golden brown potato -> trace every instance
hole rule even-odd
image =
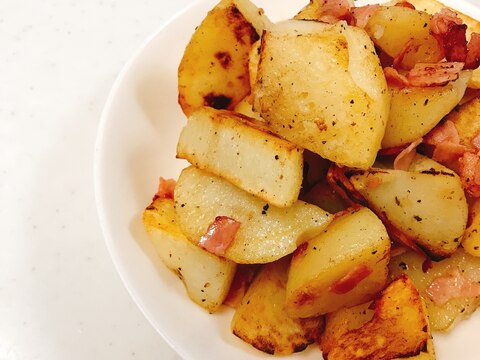
[[[148,235],[154,246],[162,262],[182,280],[186,288],[188,296],[196,303],[210,312],[214,312],[220,307],[228,293],[235,272],[236,264],[230,261],[212,254],[193,244],[187,239],[178,226],[175,220],[175,213],[173,200],[159,198],[146,208],[143,215],[143,223]]]
[[[435,63],[441,60],[444,56],[442,49],[437,41],[430,32],[430,21],[432,16],[427,13],[405,7],[391,6],[383,6],[371,15],[365,29],[375,44],[383,51],[393,58],[400,54],[409,41],[411,46],[406,52],[401,64],[405,69],[410,69],[417,63]]]
[[[256,84],[254,90],[254,109],[259,112],[273,131],[282,137],[327,159],[343,165],[362,168],[367,168],[372,165],[384,134],[389,109],[390,97],[383,72],[371,40],[363,30],[340,22],[335,25],[329,25],[313,21],[290,20],[276,25],[262,36],[261,52]]]
[[[231,323],[232,330],[234,334],[257,349],[270,354],[281,355],[286,355],[304,350],[307,346],[318,339],[323,329],[324,321],[323,317],[319,317],[307,319],[297,319],[289,317],[284,310],[285,298],[285,289],[289,262],[289,258],[284,258],[276,262],[265,265],[259,273],[251,285],[241,304],[237,309]]]
[[[240,188],[276,206],[283,207],[291,206],[298,198],[302,182],[303,166],[303,149],[275,135],[262,123],[233,112],[205,107],[192,113],[181,133],[177,146],[177,157],[185,159],[197,167],[208,171],[224,178]]]
[[[209,106],[219,109],[231,109],[250,92],[250,88],[248,64],[249,54],[253,44],[258,40],[260,35],[269,22],[260,10],[248,0],[222,0],[207,16],[196,30],[186,48],[178,70],[178,79],[179,101],[183,111],[188,116],[197,108],[204,106]]]
[[[334,311],[344,306],[353,306],[372,299],[385,285],[387,277],[387,270],[390,248],[390,242],[385,228],[380,220],[367,208],[347,209],[342,215],[336,217],[323,233],[303,244],[295,251],[290,268],[287,286],[286,309],[291,316],[298,317],[309,317],[323,314]]]
[[[471,72],[462,72],[457,80],[449,83],[445,86],[437,87],[421,87],[399,88],[390,88],[392,94],[390,112],[384,137],[382,141],[382,148],[389,148],[408,144],[425,135],[437,125],[443,117],[449,113],[460,101],[464,94],[471,76]]]
[[[175,188],[175,205],[178,224],[190,241],[197,243],[201,236],[205,234],[209,226],[217,216],[226,216],[234,219],[241,223],[240,227],[233,242],[226,252],[225,257],[237,263],[267,263],[278,259],[293,252],[299,244],[319,234],[328,224],[331,220],[332,216],[320,208],[298,200],[289,208],[278,208],[238,188],[226,180],[202,170],[192,167],[183,170]]]
[[[320,346],[326,358],[333,360],[352,360],[356,359],[371,360],[385,360],[399,358],[416,359],[415,355],[421,354],[426,347],[430,337],[427,320],[421,298],[409,277],[403,276],[392,282],[374,303],[374,310],[373,315],[364,305],[351,309],[345,309],[327,316],[325,333],[321,337]],[[418,359],[434,359],[433,347],[428,357],[421,357]],[[364,323],[372,315],[371,319]]]
[[[389,221],[393,225],[434,258],[439,259],[451,255],[458,247],[467,223],[468,211],[467,203],[460,179],[454,172],[432,160],[417,154],[408,171],[373,168],[369,170],[355,170],[347,171],[347,176],[353,186],[366,200],[371,208],[378,214],[382,213]]]
[[[439,262],[434,262],[431,267],[426,273],[422,270],[424,259],[414,252],[408,252],[393,258],[389,265],[392,278],[402,274],[406,274],[410,277],[425,301],[426,308],[431,328],[434,331],[444,331],[449,329],[460,320],[469,317],[480,305],[480,296],[474,297],[460,298],[454,297],[449,300],[444,305],[439,305],[433,302],[426,292],[428,288],[435,279],[446,274],[453,270],[458,268],[465,277],[474,282],[480,282],[480,258],[472,256],[460,249],[450,257]]]

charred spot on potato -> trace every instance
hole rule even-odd
[[[215,57],[219,62],[224,69],[228,69],[230,65],[232,58],[231,60],[231,55],[227,52],[217,52],[216,54],[215,52]]]
[[[229,23],[234,25],[233,31],[236,39],[240,44],[244,44],[248,43],[252,44],[260,38],[258,34],[252,24],[247,21],[236,6],[231,6],[228,11],[227,16]]]
[[[227,109],[230,105],[232,101],[230,97],[220,94],[209,93],[203,97],[204,99],[204,104],[205,106],[209,106],[216,109]]]

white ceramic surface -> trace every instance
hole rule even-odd
[[[155,190],[159,176],[176,178],[186,163],[175,159],[175,147],[177,138],[185,119],[177,103],[176,72],[183,50],[196,26],[216,2],[212,0],[204,0],[192,5],[156,33],[125,68],[115,85],[106,106],[99,132],[96,148],[96,194],[101,223],[108,247],[121,278],[135,301],[152,324],[184,359],[223,359],[228,354],[229,360],[271,358],[250,348],[230,333],[229,324],[232,314],[229,309],[223,309],[219,314],[209,315],[189,300],[180,281],[159,263],[144,233],[141,222],[141,214]],[[472,360],[479,358],[472,347],[480,326],[480,318],[478,314],[456,328],[451,334],[435,336],[435,342],[439,360],[461,359]],[[265,8],[267,14],[273,21],[289,17],[303,5],[304,1],[280,0],[275,1],[257,0],[257,4]],[[480,18],[480,8],[463,1],[457,7]],[[319,359],[318,349],[312,347],[307,351],[289,358]]]

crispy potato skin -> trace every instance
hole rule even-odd
[[[231,326],[234,334],[257,349],[269,354],[280,355],[286,355],[304,350],[308,345],[318,340],[321,332],[323,331],[324,321],[323,317],[318,317],[306,319],[297,319],[289,317],[286,313],[284,307],[288,268],[290,259],[286,257],[276,262],[265,265],[251,285],[241,304],[237,309],[233,318]]]
[[[421,297],[410,279],[406,276],[402,276],[391,283],[374,303],[374,311],[373,318],[366,323],[361,324],[364,319],[368,317],[367,310],[358,312],[354,317],[353,324],[348,323],[349,317],[335,320],[335,314],[331,315],[327,320],[326,330],[320,341],[320,346],[326,359],[333,360],[349,360],[360,359],[379,360],[399,358],[406,358],[417,355],[426,349],[427,343],[430,337],[426,315],[423,306]]]

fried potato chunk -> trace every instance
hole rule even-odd
[[[332,360],[352,360],[356,359],[383,360],[402,358],[408,358],[418,355],[426,350],[430,337],[427,320],[421,297],[410,279],[406,276],[401,276],[387,287],[373,304],[374,309],[372,319],[364,323],[365,319],[372,315],[364,305],[351,309],[342,310],[327,317],[325,333],[321,337],[320,346],[327,359]]]
[[[208,171],[226,179],[240,188],[276,206],[283,207],[291,206],[298,198],[302,182],[303,168],[303,149],[273,134],[263,123],[230,111],[220,110],[205,107],[194,112],[190,117],[180,136],[177,146],[177,157],[185,159],[197,167]]]
[[[270,23],[263,12],[248,0],[222,0],[207,16],[196,30],[186,48],[178,70],[179,105],[188,117],[194,109],[204,106],[209,106],[219,109],[231,109],[250,92],[249,67],[248,69],[249,56],[252,46],[259,38],[263,30]]]
[[[188,296],[196,303],[213,314],[222,304],[228,292],[235,273],[236,264],[230,261],[212,254],[193,244],[185,237],[175,220],[174,203],[172,199],[158,199],[146,208],[143,215],[143,223],[148,235],[154,246],[162,262],[182,280],[186,288]]]
[[[372,42],[364,30],[340,22],[335,25],[329,25],[313,21],[290,20],[276,25],[269,31],[263,32],[256,84],[253,90],[255,111],[259,112],[269,128],[282,137],[327,159],[342,165],[363,168],[367,168],[373,164],[384,133],[390,105],[390,97],[385,78]]]
[[[286,313],[284,307],[289,258],[285,258],[264,266],[251,285],[241,304],[237,309],[231,323],[232,330],[234,334],[257,349],[270,354],[281,355],[286,355],[304,350],[310,344],[318,339],[323,329],[324,321],[323,317],[318,317],[306,319],[298,319],[289,317]]]
[[[291,253],[296,249],[298,245],[322,232],[331,221],[332,217],[329,213],[316,206],[298,200],[291,207],[281,208],[270,205],[261,199],[240,189],[226,180],[200,169],[190,167],[183,170],[175,188],[175,205],[178,224],[190,241],[197,243],[201,237],[206,233],[209,226],[217,216],[226,216],[236,220],[241,224],[233,242],[225,252],[225,257],[237,263],[251,264],[271,262]]]

